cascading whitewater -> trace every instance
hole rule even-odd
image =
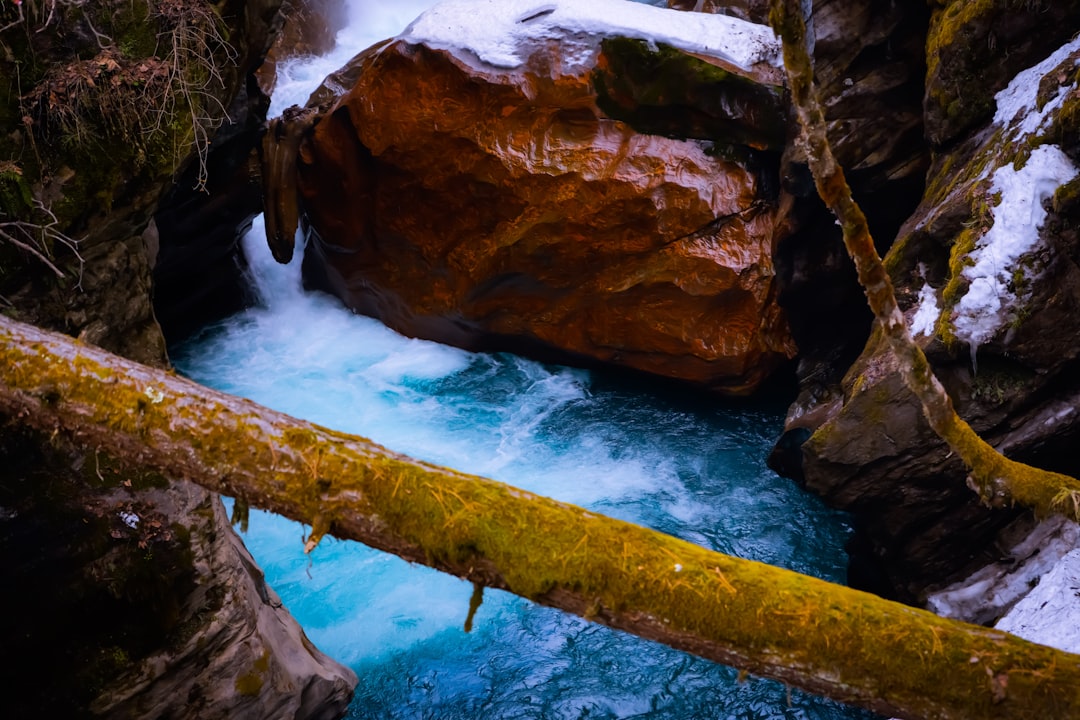
[[[848,533],[843,517],[770,472],[762,462],[783,418],[780,405],[721,407],[682,396],[644,391],[628,381],[501,355],[475,354],[397,335],[374,320],[349,313],[330,297],[300,291],[298,266],[273,263],[258,227],[245,240],[262,305],[211,328],[174,353],[178,367],[196,380],[331,427],[367,436],[388,447],[647,525],[711,548],[842,581],[846,559],[841,550]],[[245,540],[272,584],[317,646],[354,668],[361,677],[352,717],[402,716],[473,717],[635,717],[859,717],[858,711],[797,694],[790,709],[784,688],[764,680],[737,684],[734,671],[489,590],[468,635],[463,630],[472,588],[469,584],[350,543],[324,541],[310,557],[303,555],[302,527],[264,513],[253,513]]]
[[[208,329],[173,354],[179,369],[201,382],[340,430],[364,435],[391,448],[651,526],[706,546],[836,580],[843,580],[845,519],[766,470],[763,460],[782,420],[781,406],[716,407],[676,395],[642,392],[628,381],[528,361],[508,355],[479,355],[399,336],[373,320],[351,314],[329,297],[300,291],[298,263],[282,267],[271,260],[258,222],[244,242],[261,305]],[[350,717],[804,717],[825,718],[862,717],[862,713],[763,681],[737,682],[735,671],[489,590],[467,635],[463,628],[473,588],[466,583],[350,543],[326,541],[309,557],[303,554],[302,528],[280,518],[254,512],[245,540],[274,587],[314,641],[327,652],[352,666],[362,678]],[[274,108],[303,102],[313,83],[377,37],[346,28],[332,57],[282,67]],[[354,2],[355,19],[383,34],[396,31],[372,15],[380,6]]]

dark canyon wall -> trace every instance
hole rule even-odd
[[[0,311],[155,366],[166,364],[165,341],[152,309],[152,265],[176,248],[170,240],[191,231],[191,207],[214,204],[209,195],[255,144],[261,104],[252,76],[280,25],[279,2],[230,0],[217,4],[171,0],[84,2],[0,3],[0,274]],[[0,558],[6,575],[0,593],[1,643],[15,661],[2,678],[5,709],[17,717],[336,717],[344,710],[357,679],[350,671],[319,653],[275,598],[224,517],[218,498],[186,484],[124,471],[103,453],[84,453],[22,430],[16,417],[0,421]],[[219,239],[234,243],[236,212],[218,205],[228,229]],[[228,160],[210,150],[232,144],[241,149]],[[198,285],[201,272],[189,272],[183,283]],[[159,275],[158,289],[169,296],[167,275]],[[158,213],[163,194],[172,210]]]

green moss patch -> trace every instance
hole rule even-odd
[[[652,46],[644,41],[625,38],[609,38],[602,41],[602,52],[592,79],[597,95],[597,105],[610,117],[621,120],[642,132],[680,138],[696,138],[760,149],[777,150],[782,149],[786,136],[787,109],[784,87],[762,84],[664,44]]]

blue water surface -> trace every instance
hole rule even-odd
[[[782,424],[782,404],[723,403],[643,385],[642,381],[538,363],[506,354],[475,354],[398,335],[372,319],[352,314],[329,296],[300,291],[297,266],[277,267],[267,253],[258,222],[245,242],[261,304],[209,328],[172,352],[178,370],[200,382],[336,429],[363,435],[398,451],[505,482],[670,533],[712,549],[843,582],[846,557],[841,549],[850,532],[845,517],[767,469],[763,461]],[[739,683],[730,669],[494,591],[487,591],[470,634],[462,630],[473,588],[468,583],[355,544],[327,539],[309,556],[303,554],[304,527],[279,517],[254,511],[244,540],[286,605],[321,649],[353,668],[362,679],[349,714],[355,718],[858,718],[863,713],[755,678]]]
[[[645,386],[640,382],[528,361],[509,355],[478,355],[397,335],[374,320],[353,315],[328,296],[301,292],[297,266],[275,266],[266,248],[260,219],[244,243],[260,305],[216,325],[171,352],[178,369],[200,382],[326,426],[367,436],[393,449],[654,527],[707,547],[842,582],[846,560],[842,547],[850,532],[844,517],[770,472],[763,461],[783,422],[780,404],[723,404]],[[822,718],[868,718],[867,714],[760,680],[737,681],[733,670],[494,591],[487,591],[470,634],[463,631],[472,585],[352,543],[326,539],[309,557],[303,554],[304,527],[254,510],[244,540],[284,602],[319,648],[355,669],[361,680],[349,713],[352,718],[570,719],[575,718]],[[338,46],[326,56],[298,59],[280,67],[271,114],[304,100],[323,78],[363,48],[397,32],[435,0],[346,0],[349,22],[337,35]]]

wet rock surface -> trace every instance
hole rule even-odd
[[[259,87],[267,94],[271,94],[276,84],[279,64],[296,57],[308,55],[321,55],[331,50],[335,45],[337,32],[345,25],[347,12],[345,0],[282,0],[283,25],[269,50],[263,63],[255,73]]]
[[[1010,457],[1075,476],[1080,469],[1069,449],[1077,440],[1077,362],[1080,337],[1075,193],[1077,153],[1073,144],[1078,49],[1070,44],[1045,64],[1013,80],[1012,89],[992,97],[991,121],[934,157],[922,202],[902,228],[885,261],[910,324],[960,413],[989,443]],[[929,583],[965,577],[994,559],[986,554],[1002,531],[1024,514],[1022,509],[985,507],[965,484],[965,469],[930,430],[914,397],[903,387],[889,353],[872,337],[835,395],[822,404],[806,403],[813,433],[802,449],[802,479],[837,506],[853,510],[859,519],[852,582],[910,601],[918,601]]]
[[[1073,36],[1080,25],[1080,8],[1073,2],[986,0],[973,2],[951,0],[934,4],[927,44],[927,72],[925,101],[926,133],[929,140],[937,146],[943,146],[982,125],[994,114],[994,94],[1003,89],[1018,72],[1038,62]]]
[[[0,593],[0,631],[6,650],[21,659],[4,673],[5,707],[12,717],[209,718],[333,718],[344,712],[356,683],[355,674],[317,651],[268,587],[226,519],[220,500],[193,484],[173,484],[159,475],[127,472],[104,453],[82,453],[53,445],[35,450],[39,437],[7,428],[0,435],[0,553],[10,578]]]
[[[569,62],[559,44],[534,50],[522,67],[506,70],[463,61],[449,52],[399,40],[370,54],[360,63],[355,86],[320,121],[309,144],[301,149],[300,188],[314,235],[304,262],[307,282],[330,289],[354,309],[379,318],[401,332],[474,349],[503,349],[581,364],[606,363],[694,382],[731,395],[750,392],[795,351],[776,297],[772,253],[781,233],[776,167],[781,90],[668,47],[650,50],[641,41],[608,39],[588,63]],[[676,66],[688,81],[664,94],[655,90],[655,68]],[[642,58],[656,64],[639,75],[619,71]]]

